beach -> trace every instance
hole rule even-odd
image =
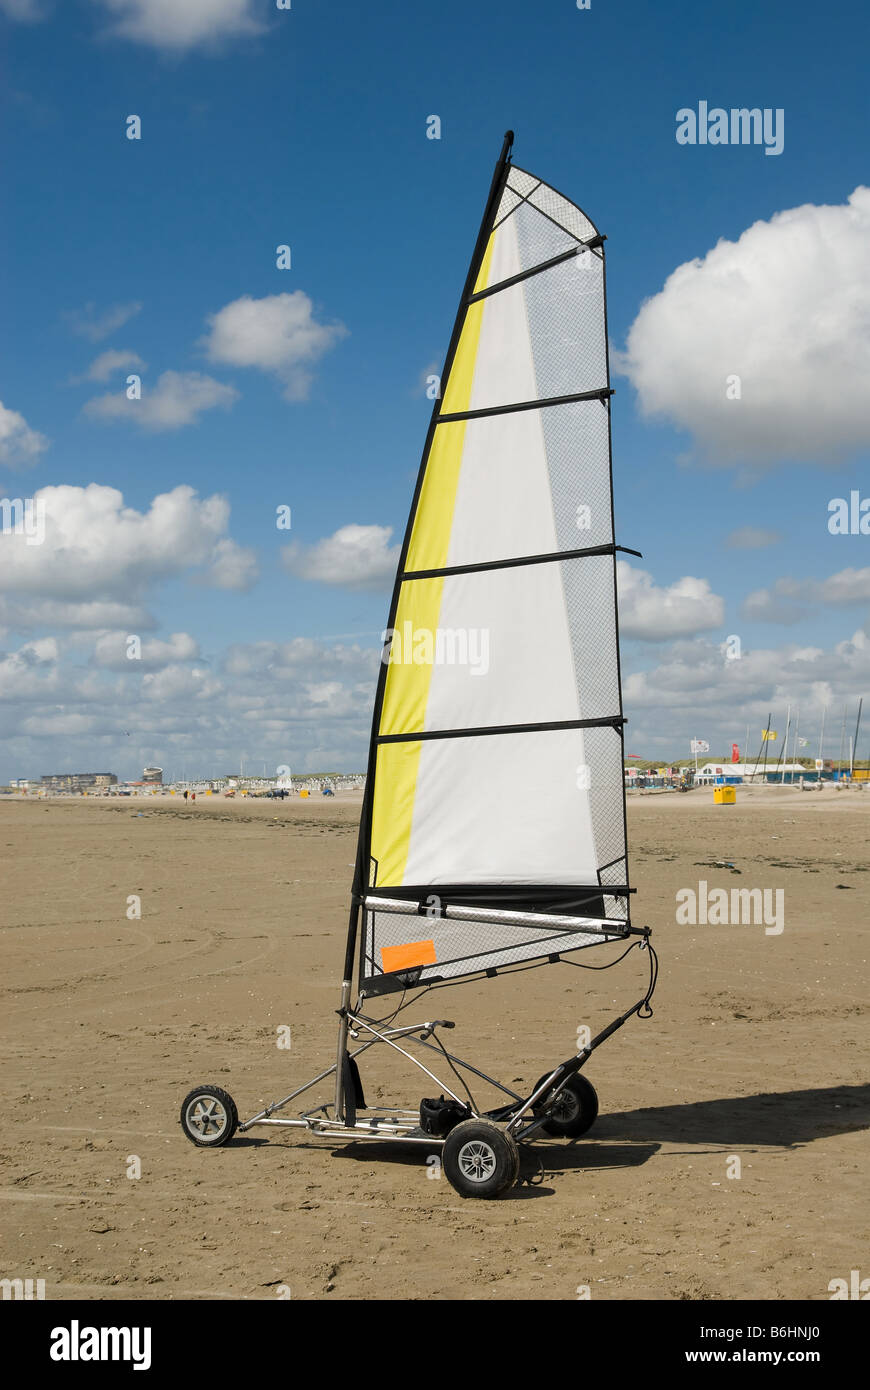
[[[254,1129],[214,1152],[192,1147],[177,1122],[182,1099],[196,1083],[211,1081],[231,1092],[245,1119],[332,1063],[360,794],[279,801],[244,798],[4,798],[0,806],[5,861],[1,975],[5,1118],[0,1146],[2,1277],[43,1279],[46,1299],[578,1299],[829,1299],[829,1282],[867,1268],[866,1135],[870,1112],[866,1057],[870,892],[870,792],[738,787],[736,806],[717,806],[707,787],[685,794],[633,795],[627,803],[635,925],[650,925],[662,967],[651,1020],[631,1020],[591,1058],[586,1072],[600,1093],[600,1118],[586,1139],[536,1144],[522,1184],[494,1202],[462,1200],[421,1149],[316,1141],[291,1130]],[[637,948],[611,970],[597,973],[560,964],[438,991],[406,1017],[455,1019],[448,1046],[520,1091],[577,1049],[578,1027],[596,1032],[645,993],[648,957]],[[677,894],[764,889],[782,905],[782,923],[677,921]],[[363,1085],[373,1101],[412,1106],[435,1091],[420,1072],[375,1050],[361,1060]],[[620,952],[607,946],[574,957],[583,964],[602,964]],[[388,1016],[399,996],[369,1002],[372,1015]],[[300,1100],[300,1107],[331,1098],[328,1084]]]

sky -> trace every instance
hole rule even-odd
[[[870,185],[866,66],[870,21],[859,3],[770,0],[715,8],[629,0],[443,1],[438,6],[320,0],[4,0],[0,0],[4,209],[0,255],[0,497],[9,503],[0,542],[0,782],[62,771],[110,771],[129,779],[154,762],[176,779],[246,770],[358,770],[365,766],[381,632],[430,412],[426,378],[440,370],[502,134],[515,130],[514,159],[578,202],[607,237],[616,539],[644,555],[618,564],[627,750],[651,759],[685,757],[694,736],[718,755],[797,714],[814,756],[826,706],[825,756],[838,756],[842,714],[870,692]],[[762,143],[699,141],[700,112],[747,107],[770,113]],[[12,525],[12,502],[30,507],[31,535]],[[141,382],[141,400],[127,400],[128,378]],[[852,506],[842,534],[836,498]],[[870,756],[870,720],[857,751]]]

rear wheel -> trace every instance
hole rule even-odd
[[[187,1137],[196,1145],[202,1147],[217,1147],[227,1144],[234,1134],[238,1124],[237,1109],[231,1096],[220,1088],[209,1086],[199,1086],[189,1093],[182,1104],[180,1117],[182,1127]]]
[[[463,1122],[453,1128],[445,1141],[442,1156],[442,1167],[451,1184],[462,1197],[494,1198],[515,1184],[519,1175],[519,1150],[512,1136],[492,1122],[472,1119]]]
[[[576,1138],[586,1133],[593,1126],[598,1114],[598,1098],[595,1089],[586,1077],[579,1073],[574,1073],[565,1083],[553,1102],[548,1106],[546,1098],[535,1107],[535,1113],[539,1115],[549,1109],[550,1113],[542,1127],[546,1133],[558,1137]],[[535,1090],[547,1079],[544,1075],[536,1084]]]

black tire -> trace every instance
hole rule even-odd
[[[596,1091],[590,1081],[578,1071],[569,1078],[553,1103],[553,1113],[541,1126],[545,1132],[555,1137],[576,1138],[588,1132],[598,1116],[598,1099]],[[541,1115],[547,1107],[543,1101],[535,1107],[535,1115]],[[536,1084],[535,1090],[547,1079],[543,1075]]]
[[[236,1106],[231,1096],[219,1087],[203,1085],[195,1088],[186,1096],[181,1108],[180,1119],[184,1133],[197,1147],[221,1147],[232,1139],[238,1125],[238,1115]]]
[[[450,1183],[461,1196],[485,1199],[495,1198],[516,1184],[519,1175],[520,1157],[516,1142],[505,1130],[489,1121],[472,1119],[462,1122],[453,1128],[445,1141],[442,1154],[442,1166]]]

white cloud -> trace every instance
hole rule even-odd
[[[167,641],[156,639],[142,640],[140,655],[134,658],[129,657],[129,629],[125,631],[108,632],[100,635],[94,645],[93,654],[93,663],[101,668],[130,672],[148,670],[155,671],[168,665],[201,659],[199,645],[191,635],[186,633],[172,633]]]
[[[870,568],[866,567],[862,569],[848,568],[833,575],[820,583],[816,595],[821,603],[832,605],[847,605],[865,602],[870,602]]]
[[[842,607],[870,602],[870,566],[862,569],[847,568],[834,574],[823,580],[784,578],[777,579],[771,589],[760,589],[748,595],[742,606],[742,617],[784,624],[793,624],[805,618],[810,611],[806,604],[818,604],[834,607]]]
[[[749,621],[767,622],[784,625],[793,625],[804,620],[809,615],[809,609],[803,605],[799,606],[782,600],[774,585],[774,590],[764,588],[751,592],[742,603],[740,611],[741,617]]]
[[[240,591],[248,591],[258,578],[258,567],[255,552],[251,549],[242,547],[230,538],[224,538],[217,542],[210,562],[202,581],[218,589]]]
[[[110,349],[102,353],[92,362],[84,375],[72,379],[74,383],[86,381],[107,382],[115,372],[135,369],[139,371],[145,369],[146,364],[136,352],[129,350],[114,350]]]
[[[624,561],[617,561],[620,634],[652,642],[690,635],[719,627],[724,622],[724,600],[713,593],[707,580],[686,576],[663,588],[656,585],[650,573],[633,567]]]
[[[16,652],[0,653],[0,699],[24,702],[34,698],[41,699],[52,698],[58,679],[57,663],[58,647],[54,638],[45,638],[22,645]]]
[[[144,698],[151,703],[164,704],[171,701],[212,700],[222,692],[222,684],[201,667],[194,668],[173,664],[144,676],[142,682],[142,693]]]
[[[237,587],[251,583],[255,575],[250,552],[232,551],[229,565],[225,544],[230,511],[228,500],[218,494],[201,500],[194,489],[184,484],[154,498],[147,513],[126,506],[119,490],[93,483],[84,488],[67,485],[40,489],[34,497],[44,508],[45,539],[41,545],[28,545],[26,535],[7,537],[0,553],[0,588],[8,598],[23,598],[25,616],[32,598],[53,600],[65,605],[122,605],[128,610],[140,604],[148,587],[157,581],[201,570],[221,587],[227,587],[228,570],[233,570]]]
[[[313,378],[311,368],[349,331],[339,321],[331,324],[319,323],[314,319],[312,302],[304,292],[298,291],[256,299],[246,295],[228,304],[208,319],[209,332],[201,341],[210,361],[237,366],[256,368],[273,375],[283,384],[285,399],[297,401],[307,398]]]
[[[264,25],[256,18],[254,0],[97,0],[114,17],[108,29],[109,34],[173,52],[184,52],[198,46],[209,48],[226,39],[254,35],[263,31]]]
[[[142,606],[122,602],[102,601],[67,602],[56,598],[25,598],[17,595],[13,597],[0,595],[0,620],[9,627],[22,631],[28,631],[39,628],[92,630],[121,628],[130,633],[139,633],[154,627],[154,619]]]
[[[624,678],[624,700],[630,724],[632,746],[651,755],[688,756],[691,736],[709,739],[713,756],[724,754],[734,740],[744,749],[746,724],[750,726],[750,757],[755,757],[769,713],[773,713],[773,727],[784,731],[787,705],[791,705],[793,719],[799,707],[801,732],[817,740],[823,706],[829,706],[827,725],[831,746],[826,745],[825,756],[837,756],[831,709],[855,708],[857,694],[870,688],[870,638],[860,629],[850,637],[827,649],[790,644],[775,648],[745,651],[739,660],[724,659],[721,648],[702,639],[676,643],[664,650],[656,667],[634,671]]]
[[[336,531],[333,535],[309,547],[296,543],[283,548],[282,561],[287,570],[296,577],[353,589],[382,589],[390,582],[397,568],[400,546],[389,546],[393,528],[374,525],[349,524]]]
[[[93,302],[89,302],[81,309],[68,312],[64,316],[72,332],[93,342],[97,342],[110,335],[140,312],[142,305],[138,302],[132,302],[112,305],[100,314]]]
[[[144,385],[140,400],[128,400],[125,391],[107,394],[90,400],[84,408],[88,415],[107,422],[126,420],[150,431],[170,430],[193,424],[203,412],[217,407],[228,408],[239,398],[239,391],[202,373],[166,371],[160,375],[153,390]]]
[[[32,643],[0,660],[0,699],[4,699],[4,739],[0,747],[0,782],[11,776],[37,776],[57,766],[99,767],[127,777],[141,774],[142,767],[153,762],[179,777],[184,763],[189,773],[218,774],[237,767],[242,754],[259,771],[264,760],[272,775],[280,764],[312,769],[361,768],[365,765],[373,693],[379,667],[380,645],[331,645],[311,639],[230,647],[217,672],[196,663],[196,644],[187,633],[143,644],[143,660],[162,663],[155,669],[122,657],[126,633],[99,634],[91,664],[82,669],[77,640],[55,645]]]
[[[731,531],[725,538],[725,543],[729,548],[748,549],[758,549],[765,548],[779,542],[783,538],[779,532],[749,525]]]
[[[34,463],[38,457],[48,446],[49,441],[41,434],[30,427],[20,413],[6,407],[0,401],[0,461],[10,467],[28,466]]]
[[[714,464],[748,458],[755,464],[802,458],[828,464],[870,444],[870,412],[866,406],[870,368],[870,188],[858,187],[843,206],[800,205],[753,224],[734,242],[721,240],[707,255],[677,267],[661,291],[643,304],[630,330],[620,365],[636,387],[644,413],[664,417],[693,434],[699,451]],[[741,399],[726,399],[726,378],[740,376]]]

